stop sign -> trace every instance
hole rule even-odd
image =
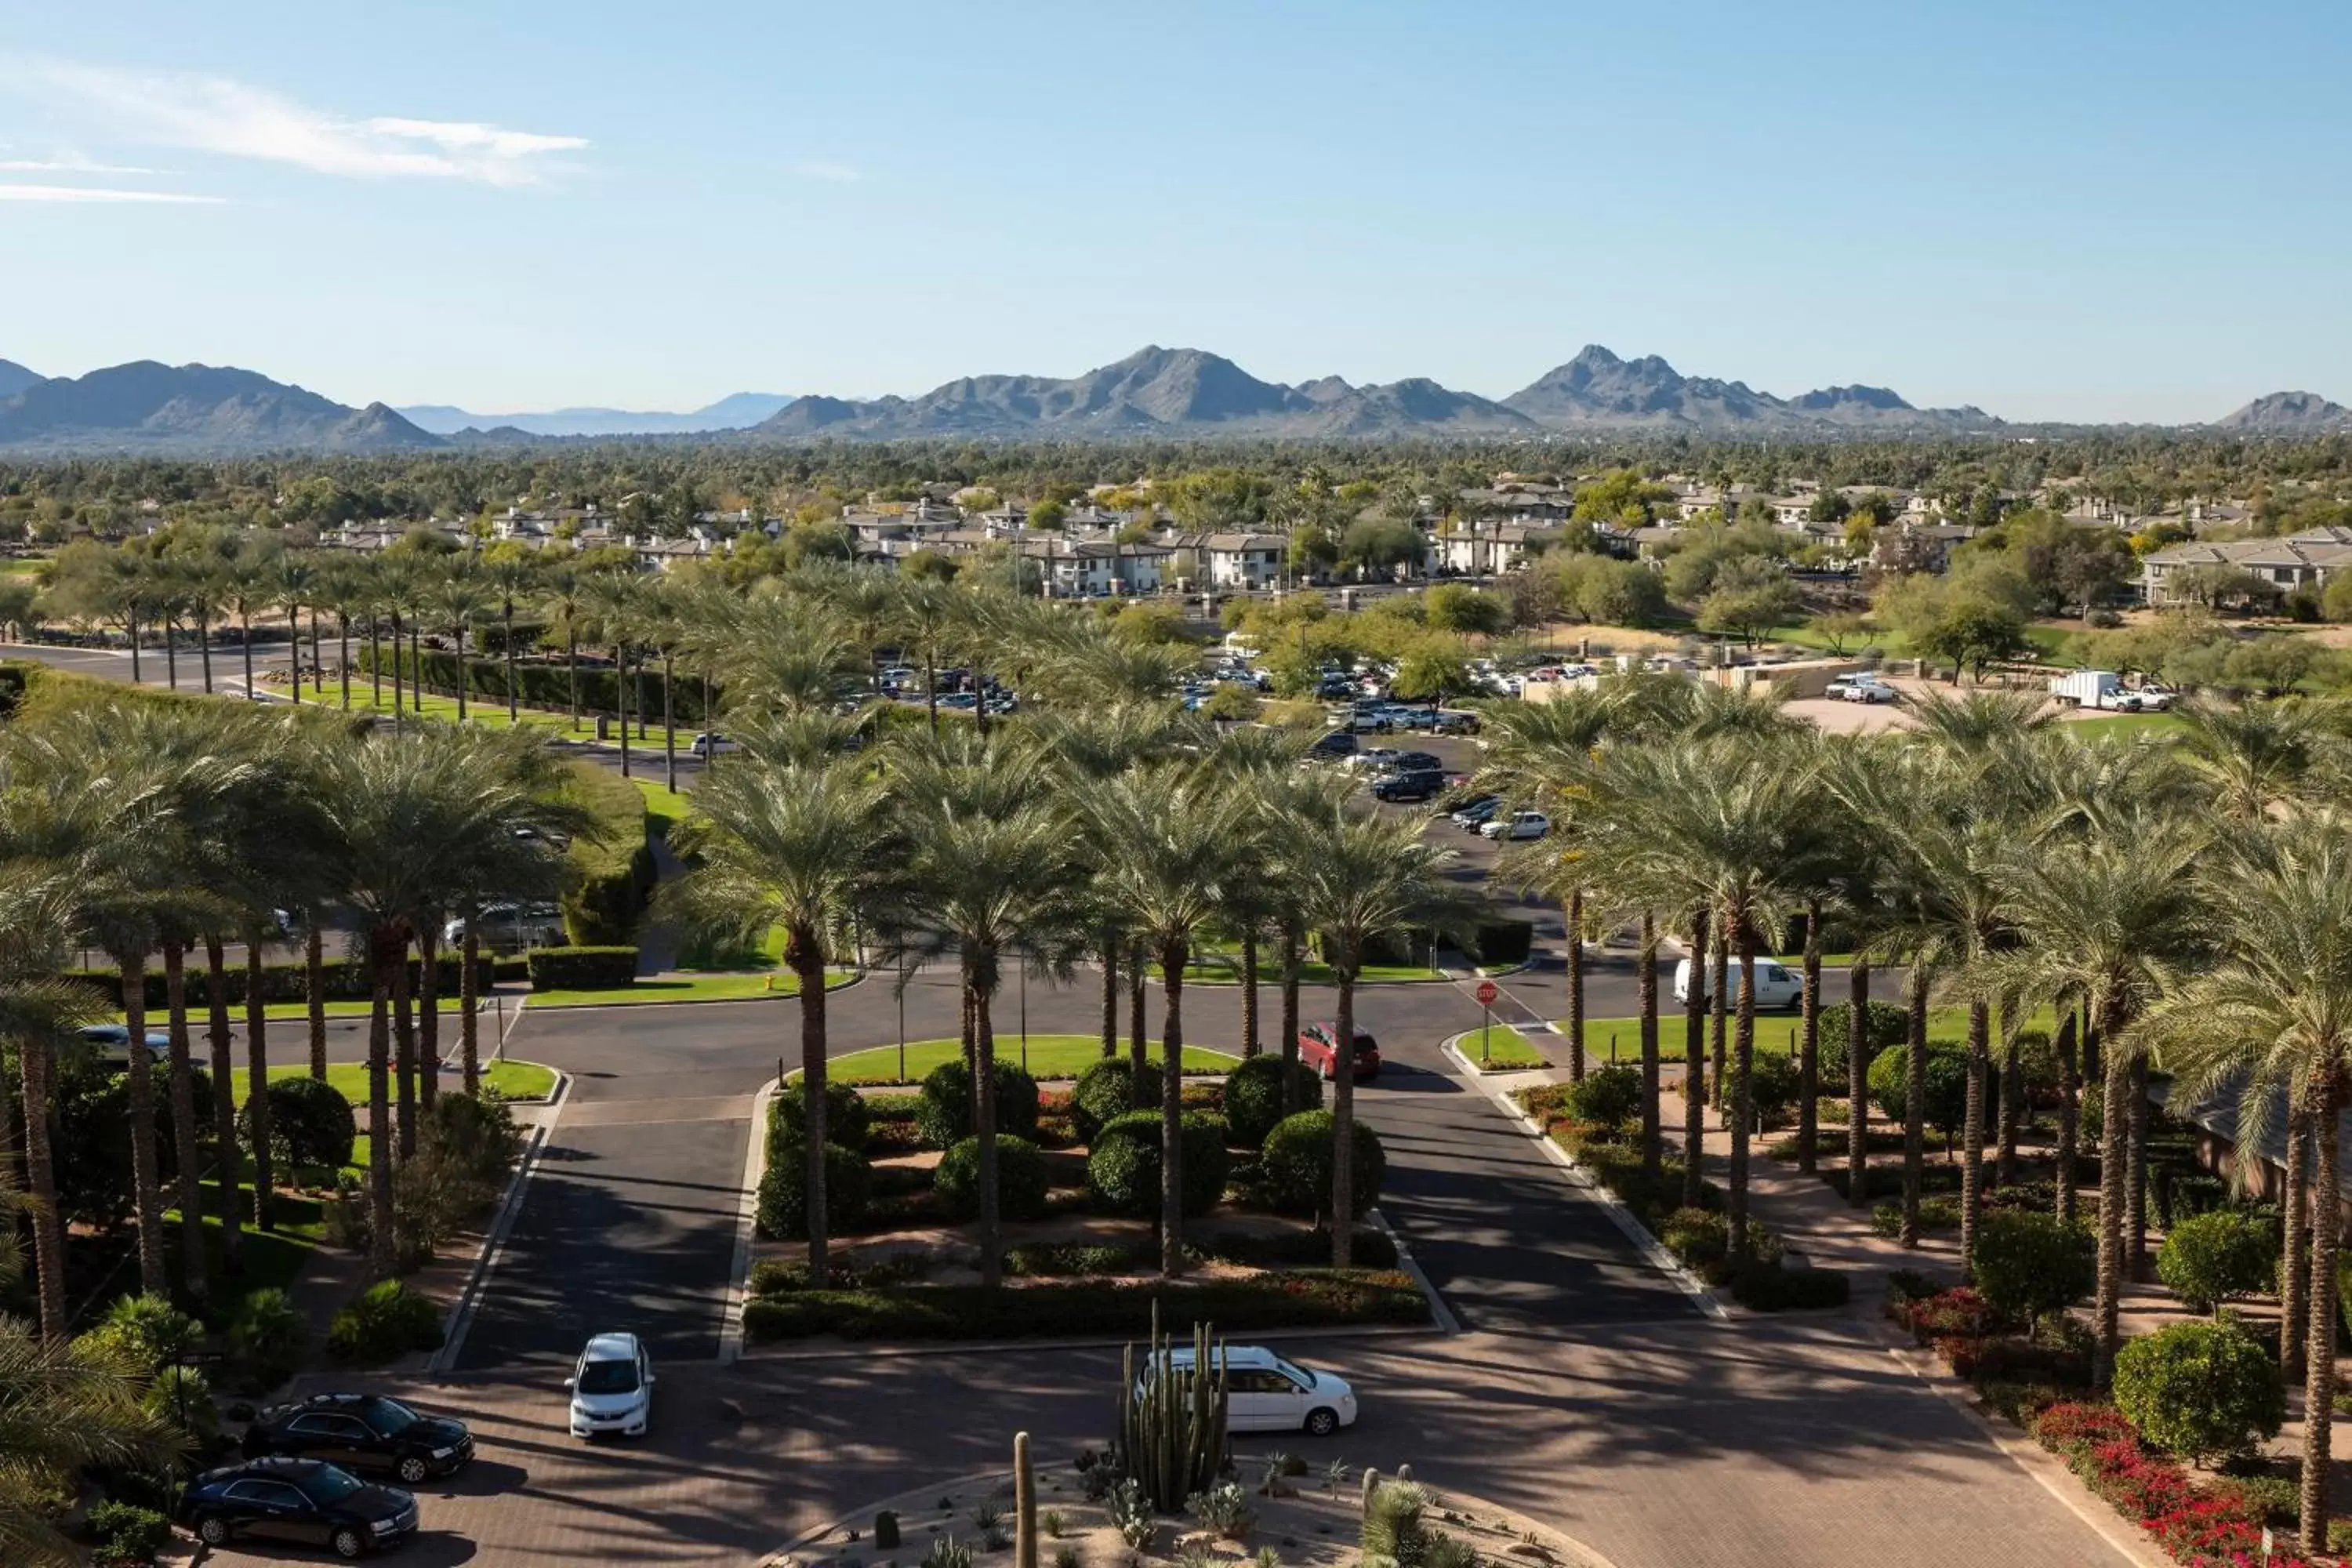
[[[1484,981],[1477,987],[1475,994],[1482,1007],[1490,1006],[1498,996],[1498,987],[1491,981]]]

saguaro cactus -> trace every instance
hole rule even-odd
[[[1013,1438],[1013,1458],[1016,1529],[1016,1568],[1037,1568],[1038,1559],[1037,1524],[1034,1475],[1028,1434],[1021,1431]]]
[[[1165,1513],[1179,1510],[1189,1496],[1212,1485],[1224,1458],[1227,1430],[1227,1391],[1223,1343],[1213,1341],[1208,1324],[1198,1325],[1194,1331],[1191,1370],[1173,1366],[1170,1342],[1160,1334],[1156,1306],[1148,1356],[1139,1377],[1132,1342],[1126,1348],[1121,1383],[1118,1457],[1121,1472],[1138,1482],[1156,1510]]]

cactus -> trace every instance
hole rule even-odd
[[[1370,1517],[1380,1483],[1379,1473],[1375,1468],[1367,1466],[1362,1472],[1360,1505],[1360,1512],[1366,1517]]]
[[[1024,1432],[1015,1434],[1013,1445],[1016,1536],[1016,1568],[1038,1568],[1038,1542],[1034,1484],[1028,1433]]]
[[[1192,1370],[1181,1373],[1170,1365],[1170,1342],[1160,1334],[1156,1303],[1145,1370],[1139,1388],[1133,1343],[1126,1347],[1120,1392],[1118,1466],[1123,1474],[1136,1481],[1153,1509],[1163,1513],[1177,1511],[1188,1498],[1212,1485],[1227,1455],[1227,1391],[1223,1342],[1213,1341],[1208,1324],[1194,1328]]]
[[[899,1522],[897,1513],[886,1510],[877,1512],[873,1531],[874,1543],[878,1550],[887,1551],[896,1550],[900,1544]]]

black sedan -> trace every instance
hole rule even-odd
[[[177,1521],[214,1549],[244,1536],[324,1545],[346,1560],[388,1546],[415,1532],[419,1511],[414,1495],[399,1489],[368,1484],[332,1465],[307,1459],[263,1458],[203,1473],[186,1488],[175,1511]]]
[[[467,1428],[458,1421],[425,1415],[396,1400],[373,1394],[325,1394],[264,1410],[246,1430],[242,1451],[247,1458],[278,1456],[320,1460],[347,1468],[387,1471],[411,1486],[454,1472],[471,1461],[475,1448]]]

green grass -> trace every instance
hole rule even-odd
[[[510,1100],[539,1100],[551,1092],[557,1077],[553,1069],[538,1063],[500,1059],[482,1063],[482,1081]],[[368,1099],[368,1069],[364,1063],[330,1063],[326,1081],[363,1113]],[[273,1067],[268,1073],[272,1080],[308,1076],[308,1066],[292,1062]],[[241,1107],[248,1096],[248,1077],[241,1070],[234,1075],[232,1089],[234,1102]],[[445,1071],[441,1076],[445,1084],[455,1080],[455,1071]]]
[[[873,1047],[830,1059],[828,1072],[833,1081],[866,1085],[918,1082],[940,1063],[961,1058],[961,1041],[954,1038],[909,1041],[905,1049],[906,1074],[899,1074],[899,1048],[895,1045]],[[1073,1079],[1101,1057],[1099,1036],[1032,1033],[1027,1038],[1026,1068],[1037,1079]],[[1238,1059],[1229,1053],[1187,1045],[1182,1055],[1186,1072],[1219,1073],[1230,1070]],[[1024,1060],[1020,1035],[1000,1031],[994,1037],[998,1059],[1017,1064]],[[1158,1060],[1159,1042],[1147,1042],[1147,1050]]]
[[[1211,954],[1186,966],[1186,983],[1218,985],[1241,984],[1240,959]],[[1366,964],[1359,973],[1359,984],[1433,983],[1447,979],[1441,972],[1420,965],[1390,965]],[[1327,988],[1337,984],[1331,967],[1312,960],[1300,965],[1300,984]],[[1279,969],[1261,953],[1259,982],[1262,986],[1279,987]],[[1155,981],[1164,976],[1160,965],[1150,965],[1150,974]]]
[[[49,563],[44,559],[12,558],[0,559],[0,574],[10,575],[33,575],[37,574]]]
[[[2123,713],[2070,721],[2063,727],[2065,731],[2082,736],[2101,735],[2147,736],[2168,739],[2178,735],[2185,727],[2184,721],[2168,711],[2156,713]]]
[[[1589,1059],[1611,1060],[1611,1038],[1615,1036],[1615,1060],[1637,1063],[1641,1055],[1638,1017],[1587,1018],[1584,1037]],[[1786,1012],[1758,1013],[1754,1045],[1759,1055],[1790,1055],[1802,1024],[1796,1014]],[[1939,1006],[1929,1009],[1928,1036],[1930,1045],[1964,1045],[1969,1014],[1964,1006]],[[1660,1052],[1669,1061],[1680,1060],[1684,1054],[1684,1016],[1679,1005],[1660,1014]],[[2055,1013],[2045,1005],[2023,1021],[2021,1028],[2054,1031]],[[1874,1001],[1901,1003],[1884,985],[1874,986]],[[1824,998],[1825,1006],[1844,1006],[1843,995]],[[1736,1029],[1736,1015],[1727,1021],[1727,1030]],[[1709,1022],[1707,1038],[1712,1050],[1712,1026]],[[1558,1026],[1565,1032],[1565,1020]]]
[[[265,1004],[265,1018],[270,1022],[302,1022],[309,1018],[308,1002],[278,1002]],[[372,1001],[336,999],[324,1003],[325,1015],[330,1018],[357,1018],[370,1016]],[[189,1016],[191,1030],[200,1031],[209,1027],[207,1008],[191,1007]],[[445,1016],[460,1012],[461,999],[454,995],[442,998],[436,1011]],[[231,1006],[230,1016],[233,1026],[241,1026],[246,1016],[242,1003]],[[161,1010],[147,1015],[150,1029],[163,1028]],[[123,1016],[119,1010],[110,1015],[110,1022],[123,1023]],[[510,1001],[517,998],[520,993],[508,993]],[[490,992],[482,993],[486,1004]]]
[[[780,999],[798,995],[798,978],[787,973],[731,971],[681,974],[661,979],[639,978],[632,986],[603,990],[556,990],[532,993],[529,999],[532,1010],[594,1005],[669,1004]],[[856,977],[852,971],[831,971],[826,989],[836,989]]]
[[[1456,1047],[1472,1064],[1507,1070],[1539,1068],[1552,1065],[1538,1047],[1513,1026],[1498,1024],[1490,1029],[1471,1030],[1457,1042]]]
[[[687,795],[682,792],[671,790],[662,784],[650,779],[635,778],[634,782],[646,796],[652,830],[656,837],[666,837],[687,817],[691,808]]]

